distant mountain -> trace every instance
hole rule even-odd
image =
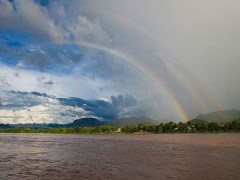
[[[27,123],[29,124],[11,124],[12,127],[28,128],[41,129],[52,128],[56,128],[63,127],[66,125],[60,124],[39,124],[35,123],[31,124]]]
[[[73,123],[66,125],[69,127],[77,127],[75,126],[82,127],[94,127],[103,125],[103,122],[102,122],[95,118],[83,118],[75,120],[74,121]]]
[[[26,128],[43,129],[50,128],[69,127],[88,127],[107,126],[111,126],[120,127],[124,126],[129,125],[146,124],[144,125],[153,124],[159,124],[158,122],[149,118],[144,116],[139,116],[141,117],[122,118],[108,122],[102,122],[95,118],[83,118],[74,120],[73,123],[65,124],[12,124],[8,125],[0,124],[0,128],[4,128],[17,127]]]
[[[69,127],[94,127],[103,125],[104,123],[98,120],[99,119],[91,118],[82,118],[80,119],[74,120],[73,123],[65,124],[35,124],[37,123],[29,124],[9,124],[11,125],[0,124],[0,128],[7,128],[16,127],[25,128],[42,129],[52,128]]]
[[[209,122],[205,120],[196,119],[191,120],[189,122],[193,124],[198,123],[207,124]]]
[[[13,126],[4,124],[0,124],[0,128],[13,128]]]
[[[240,117],[240,111],[236,110],[224,110],[226,111],[221,111],[213,112],[205,114],[201,114],[196,117],[195,119],[205,120],[206,121],[211,122],[215,122],[222,123],[236,119]]]
[[[158,122],[154,120],[144,116],[139,116],[141,117],[134,117],[126,118],[122,118],[115,120],[105,123],[104,122],[104,126],[109,126],[120,127],[128,125],[132,125],[143,124],[147,125],[148,124],[159,124]]]

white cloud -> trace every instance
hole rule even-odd
[[[8,27],[10,26],[10,27],[14,24],[16,17],[17,16],[13,13],[14,9],[13,11],[13,6],[11,4],[8,0],[2,0],[0,4],[0,31],[2,27],[3,28]]]
[[[82,16],[78,16],[75,22],[72,23],[67,26],[68,31],[73,38],[73,40],[84,40],[90,42],[96,42],[100,44],[103,44],[110,45],[112,42],[111,38],[108,35],[101,27],[98,21],[94,22],[90,22],[86,17]]]
[[[71,123],[73,120],[88,116],[89,112],[87,112],[83,109],[79,107],[65,106],[60,104],[57,99],[49,97],[40,96],[36,96],[32,94],[22,93],[24,94],[18,93],[11,93],[2,91],[0,94],[0,98],[1,106],[3,106],[6,108],[0,108],[0,123],[14,123],[12,124],[21,123],[57,123],[62,124]]]
[[[84,40],[93,42],[101,44],[111,44],[111,39],[108,34],[104,31],[100,25],[99,21],[90,21],[87,17],[79,15],[78,14],[76,18],[72,19],[72,17],[66,16],[64,7],[57,4],[51,9],[47,9],[46,7],[42,7],[38,4],[31,0],[15,0],[12,4],[7,0],[3,0],[0,4],[0,29],[8,28],[12,28],[18,30],[29,33],[39,40],[51,42],[61,42],[68,41]]]
[[[61,34],[60,33],[58,29],[55,25],[53,21],[48,16],[47,10],[34,3],[34,1],[24,0],[17,0],[13,2],[13,4],[7,1],[8,0],[3,0],[1,4],[0,5],[0,20],[1,24],[0,26],[2,29],[7,28],[12,28],[18,30],[27,32],[34,36],[38,39],[47,40],[51,40],[55,41],[58,40],[62,40]]]
[[[15,4],[17,13],[19,26],[23,26],[20,28],[26,27],[24,28],[28,27],[30,32],[32,33],[36,33],[36,34],[40,39],[42,38],[46,38],[43,36],[47,36],[47,37],[54,41],[58,40],[62,40],[63,37],[61,35],[58,29],[55,25],[53,20],[49,18],[47,10],[34,3],[34,1],[24,0],[17,0],[13,3]]]
[[[85,117],[89,114],[81,108],[73,107],[62,106],[60,105],[42,104],[44,105],[41,105],[15,110],[0,109],[0,122],[3,123],[10,123],[14,124],[23,123],[57,123],[62,124],[71,123],[74,121],[73,120]],[[71,111],[71,113],[68,112]],[[62,115],[65,114],[65,116]]]

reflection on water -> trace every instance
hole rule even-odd
[[[153,135],[57,135],[35,134],[0,134],[0,179],[134,179],[217,179],[240,179],[240,175],[239,171],[240,165],[240,134],[185,134]]]

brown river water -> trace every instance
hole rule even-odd
[[[37,134],[0,134],[0,179],[74,179],[182,179],[186,180],[207,179],[240,179],[240,134],[179,134],[149,135],[59,135]]]

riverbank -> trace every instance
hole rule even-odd
[[[134,125],[128,125],[121,127],[108,126],[86,127],[78,127],[80,126],[72,127],[66,127],[44,128],[32,128],[22,127],[0,128],[0,133],[37,133],[60,134],[122,134],[120,133],[127,134],[164,134],[187,133],[235,133],[240,132],[240,118],[235,120],[224,123],[208,122],[200,120],[194,121],[189,121],[185,123],[182,122],[176,123],[175,122],[161,123],[158,125],[149,124],[149,125],[140,124]]]

